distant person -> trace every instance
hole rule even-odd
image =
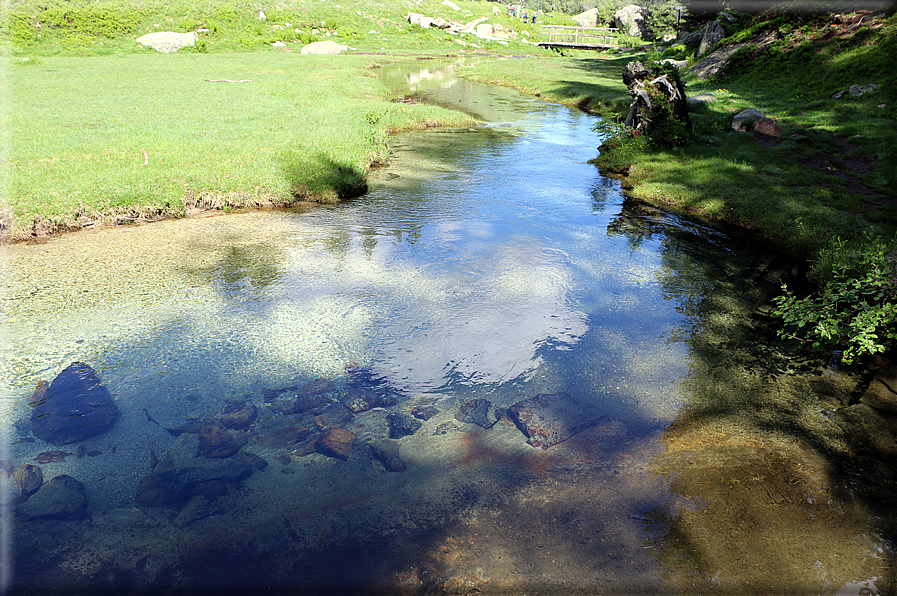
[[[535,24],[536,22],[537,15],[537,11],[534,11],[531,16],[531,20],[532,24]]]

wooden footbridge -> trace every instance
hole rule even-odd
[[[537,45],[541,47],[581,49],[594,49],[599,50],[617,47],[616,40],[619,30],[615,28],[593,28],[557,25],[541,25],[542,40]]]

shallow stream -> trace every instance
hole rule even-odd
[[[486,121],[482,127],[395,136],[390,166],[376,172],[365,197],[309,212],[268,211],[210,216],[73,234],[38,244],[7,248],[5,369],[8,460],[18,467],[53,449],[70,454],[40,466],[45,481],[64,473],[84,484],[89,508],[82,520],[14,519],[15,590],[159,588],[374,591],[410,594],[439,593],[876,593],[894,558],[863,505],[843,487],[834,462],[847,449],[825,410],[853,387],[822,363],[802,360],[779,345],[756,311],[793,267],[748,238],[638,204],[588,163],[600,143],[588,115],[457,78],[449,67],[384,72],[397,94],[463,109]],[[160,461],[177,469],[221,463],[197,454],[197,432],[170,432],[248,404],[258,412],[240,452],[261,456],[268,465],[205,500],[203,513],[185,521],[183,501],[156,507],[136,502],[138,486]],[[112,430],[60,448],[31,438],[28,398],[41,378],[49,381],[76,360],[95,368],[121,412]],[[535,448],[506,414],[507,407],[537,395],[561,393],[602,412],[599,422],[548,449]],[[370,449],[396,431],[388,415],[421,423],[412,433],[395,439],[403,472]],[[315,437],[332,427],[355,434],[347,460],[315,448]],[[488,419],[483,425],[457,419],[471,400],[488,400]],[[323,395],[330,406],[305,414],[282,404]],[[384,400],[354,414],[342,404],[358,395]],[[309,430],[296,443],[283,438],[289,424]]]

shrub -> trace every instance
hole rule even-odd
[[[833,349],[844,349],[840,360],[849,365],[858,358],[884,352],[897,347],[897,241],[887,242],[880,237],[867,234],[861,243],[853,246],[838,237],[821,252],[813,268],[812,274],[819,286],[818,293],[799,299],[783,286],[784,294],[774,299],[775,313],[786,325],[778,334],[810,343],[816,348],[824,346]]]

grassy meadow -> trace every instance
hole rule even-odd
[[[93,219],[105,212],[122,215],[178,214],[191,207],[283,205],[302,199],[328,202],[362,192],[368,166],[386,160],[388,132],[424,126],[469,123],[468,117],[438,107],[393,103],[376,77],[380,64],[367,56],[301,56],[273,52],[213,54],[132,54],[99,58],[57,57],[43,59],[39,64],[13,68],[14,108],[11,115],[14,175],[10,187],[16,219],[25,222],[39,218],[52,227],[77,227],[79,217]]]

